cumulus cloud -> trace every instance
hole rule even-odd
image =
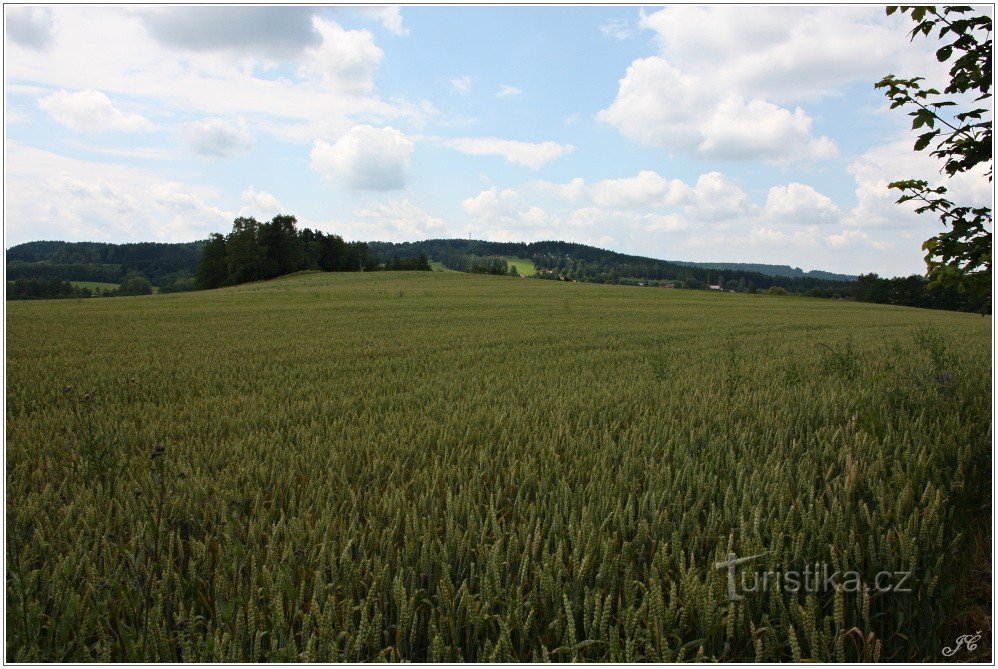
[[[135,241],[157,240],[179,242],[204,238],[209,232],[227,229],[234,215],[215,202],[217,195],[212,188],[182,183],[136,167],[70,159],[56,154],[8,141],[6,152],[8,168],[6,178],[8,188],[5,206],[7,241],[11,244],[40,239]]]
[[[359,227],[365,230],[377,229],[379,239],[383,238],[387,241],[401,241],[439,237],[444,229],[444,221],[427,213],[408,199],[397,199],[360,208],[355,213],[360,220]]]
[[[315,8],[283,6],[278,7],[250,6],[198,6],[194,7],[166,7],[144,8],[137,13],[149,35],[162,44],[172,47],[198,51],[233,50],[275,58],[294,56],[306,48],[318,45],[321,39],[312,21]]]
[[[574,146],[550,141],[535,143],[501,139],[493,137],[460,137],[456,138],[441,139],[440,144],[465,154],[478,156],[487,155],[495,155],[503,157],[508,162],[523,165],[535,170],[546,164],[572,152]]]
[[[266,191],[258,190],[255,187],[251,186],[244,190],[241,197],[244,206],[239,211],[240,216],[254,217],[261,220],[268,220],[279,214],[284,212],[285,208],[278,198]]]
[[[827,137],[812,138],[811,133],[812,119],[799,107],[792,112],[773,104],[759,99],[748,102],[736,97],[728,97],[721,102],[701,127],[703,139],[697,148],[697,152],[705,156],[731,160],[758,160],[777,162],[811,157],[820,159],[836,157],[837,150],[833,142]]]
[[[922,241],[938,231],[938,218],[930,215],[919,215],[914,212],[916,203],[896,204],[900,193],[889,188],[889,182],[904,179],[925,179],[931,184],[946,186],[948,198],[961,205],[994,207],[993,184],[988,180],[983,163],[973,170],[947,178],[940,174],[941,162],[924,152],[913,152],[914,133],[909,132],[900,138],[871,148],[855,159],[848,167],[848,172],[854,177],[857,205],[846,214],[845,223],[852,228],[914,231]]]
[[[801,104],[841,92],[847,86],[864,81],[869,87],[886,72],[921,74],[936,82],[946,73],[925,43],[911,43],[898,17],[886,17],[879,7],[772,7],[675,5],[650,13],[641,12],[640,27],[655,32],[660,52],[633,61],[621,79],[615,100],[596,116],[636,143],[722,160],[760,160],[773,164],[834,158],[838,152],[833,140],[814,132],[812,120]]]
[[[384,191],[400,189],[405,186],[408,176],[408,171],[414,149],[413,144],[399,131],[391,127],[376,128],[368,125],[357,125],[333,144],[320,139],[314,143],[310,156],[311,167],[331,180],[342,182],[350,189]]]
[[[746,100],[733,94],[719,99],[717,91],[699,77],[681,70],[660,56],[634,60],[620,82],[617,97],[611,105],[597,114],[597,119],[616,127],[623,135],[641,144],[663,147],[723,160],[757,160],[779,162],[832,157],[837,154],[834,143],[826,137],[812,137],[810,117],[799,107],[792,111],[760,99]]]
[[[89,89],[71,93],[65,90],[61,90],[39,99],[38,104],[40,108],[48,113],[53,119],[71,129],[82,132],[99,132],[106,131],[135,132],[151,130],[154,126],[149,120],[136,113],[125,113],[114,106],[106,95],[98,91]]]
[[[490,238],[507,240],[512,239],[537,239],[553,234],[557,222],[547,211],[536,205],[525,202],[521,195],[513,189],[499,190],[493,187],[462,201],[462,207],[466,214],[476,222],[477,229]]]
[[[113,6],[93,7],[62,5],[52,7],[55,37],[43,53],[15,47],[5,61],[5,77],[23,87],[31,86],[35,98],[61,88],[70,91],[89,89],[100,91],[120,106],[120,99],[141,100],[144,107],[160,110],[162,118],[243,117],[258,131],[266,132],[286,141],[309,144],[317,137],[334,137],[343,134],[360,120],[378,126],[428,117],[425,101],[400,98],[387,101],[378,96],[373,83],[382,54],[368,31],[337,31],[329,21],[321,24],[330,43],[323,45],[324,35],[314,27],[309,13],[307,27],[316,38],[302,41],[302,49],[281,59],[281,70],[275,70],[277,54],[268,50],[204,49],[188,48],[178,53],[178,47],[150,37],[144,10]],[[191,7],[192,15],[211,8]],[[291,12],[294,8],[281,7],[273,11]]]
[[[387,31],[396,36],[408,36],[409,30],[404,27],[400,8],[397,6],[368,6],[361,9],[362,13],[380,22]]]
[[[306,78],[315,78],[333,83],[346,90],[357,91],[367,91],[372,89],[374,73],[383,56],[383,52],[376,44],[371,32],[364,30],[346,30],[334,22],[313,16],[312,25],[321,37],[321,44],[308,50],[306,54],[306,62],[300,69],[300,75]]]
[[[889,71],[937,72],[942,68],[932,60],[930,47],[909,41],[905,28],[896,17],[887,18],[880,7],[701,6],[675,5],[641,16],[641,26],[655,32],[663,58],[715,88],[746,97],[757,96],[778,102],[818,97],[836,92],[844,85],[858,81],[873,83]]]
[[[765,214],[767,219],[804,224],[808,223],[823,224],[837,222],[841,214],[841,210],[833,201],[810,186],[798,183],[791,183],[783,186],[775,186],[769,189],[765,205]]]
[[[41,50],[48,46],[53,38],[53,26],[54,22],[52,12],[49,8],[33,6],[12,6],[5,7],[5,18],[6,34],[13,43],[29,49]]]
[[[252,136],[245,126],[245,122],[241,120],[233,122],[218,118],[209,118],[187,124],[183,131],[186,142],[190,149],[200,156],[213,159],[229,159],[243,155],[251,151],[253,145]]]
[[[664,207],[677,205],[692,196],[694,191],[678,179],[668,180],[652,170],[644,170],[634,177],[605,180],[595,183],[592,189],[593,200],[598,206],[607,207]]]

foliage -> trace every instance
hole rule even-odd
[[[151,295],[153,292],[152,286],[148,280],[140,274],[136,272],[130,272],[126,277],[118,289],[118,295],[126,296],[139,295]]]
[[[90,297],[92,293],[89,289],[76,286],[69,282],[53,278],[48,280],[40,279],[18,279],[7,282],[6,299],[11,300],[70,298]]]
[[[378,261],[368,250],[367,245],[361,242],[346,243],[341,237],[307,229],[298,231],[295,216],[278,215],[269,222],[259,222],[254,218],[242,217],[235,219],[230,235],[213,234],[205,244],[195,273],[197,289],[208,289],[270,279],[308,269],[327,271],[373,271],[380,268]]]
[[[954,638],[946,626],[961,611],[970,532],[989,522],[991,454],[990,321],[969,315],[851,303],[586,285],[425,272],[299,274],[263,284],[143,299],[8,303],[7,333],[6,653],[8,661],[617,661],[936,661]],[[727,601],[725,572],[712,566],[730,550],[757,558],[757,569],[798,568],[819,561],[861,571],[867,584],[879,570],[913,570],[912,593],[746,593],[743,602]],[[847,374],[822,371],[823,344],[856,361]]]
[[[120,283],[129,271],[135,271],[148,278],[153,285],[162,286],[169,282],[171,276],[177,273],[193,273],[200,257],[203,241],[177,244],[144,242],[119,244],[91,242],[55,242],[43,241],[22,244],[9,248],[6,253],[8,279],[25,278],[59,278],[67,280]]]
[[[946,62],[955,56],[949,74],[950,81],[942,93],[934,88],[923,88],[924,77],[904,79],[889,75],[876,84],[891,101],[891,108],[911,108],[912,129],[922,131],[914,145],[915,152],[931,148],[930,154],[943,162],[942,172],[950,177],[984,165],[989,182],[993,176],[992,117],[988,106],[982,102],[991,98],[992,72],[992,19],[984,9],[977,15],[970,6],[933,7],[929,6],[902,6],[901,13],[909,13],[916,24],[910,33],[912,39],[935,34],[944,44],[935,52],[939,62]],[[954,285],[981,295],[991,295],[992,211],[990,207],[959,206],[946,197],[946,186],[930,186],[926,180],[909,179],[892,182],[889,186],[903,192],[897,203],[917,201],[916,213],[930,212],[939,216],[946,230],[923,243],[929,276],[935,284],[942,286]],[[893,14],[899,7],[889,6],[886,13]],[[968,96],[973,96],[968,106],[961,108]]]
[[[771,295],[787,295],[787,290],[780,286],[772,286],[768,288],[767,293]]]
[[[396,254],[404,257],[423,253],[446,266],[456,269],[469,263],[460,256],[470,256],[500,258],[511,264],[514,258],[529,260],[532,266],[526,273],[541,278],[612,284],[633,283],[679,282],[686,287],[695,288],[705,285],[709,276],[716,273],[710,268],[693,263],[674,262],[618,253],[581,244],[553,241],[527,243],[453,239],[436,239],[406,243],[370,242],[370,249],[384,262]],[[742,281],[745,293],[755,288],[764,289],[779,284],[794,293],[804,293],[814,288],[838,290],[848,287],[849,281],[833,280],[817,273],[794,273],[774,272],[780,276],[744,269],[737,265],[730,265],[733,269],[727,273],[733,289]],[[445,258],[452,258],[449,266]],[[745,266],[758,269],[762,266]]]
[[[991,313],[991,300],[985,296],[960,290],[954,285],[941,286],[933,284],[925,276],[915,275],[907,277],[884,278],[872,273],[859,276],[854,284],[851,291],[854,298],[859,301],[902,306],[983,313]]]
[[[386,263],[384,269],[390,271],[429,271],[431,268],[429,261],[425,254],[421,254],[413,258],[401,259],[397,256],[393,257],[388,263]]]

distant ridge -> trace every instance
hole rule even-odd
[[[817,282],[849,283],[856,280],[856,276],[817,270],[805,271],[794,266],[750,263],[675,261],[620,253],[583,244],[559,241],[521,242],[499,242],[451,238],[397,243],[373,241],[368,243],[372,251],[385,263],[396,255],[402,258],[414,257],[422,253],[436,261],[449,252],[486,256],[509,256],[529,259],[534,255],[558,256],[580,262],[639,270],[641,276],[664,278],[695,277],[703,282],[709,277],[702,270],[730,273],[728,278],[784,278],[811,287]],[[38,241],[15,245],[5,250],[8,278],[56,278],[75,280],[118,281],[130,269],[147,275],[154,285],[163,285],[183,276],[191,276],[196,268],[204,241],[181,243],[129,243]],[[694,269],[695,275],[687,274]]]
[[[131,242],[120,244],[101,242],[38,241],[15,245],[7,249],[7,265],[15,261],[23,263],[45,263],[45,268],[53,275],[64,276],[63,272],[51,268],[50,264],[60,265],[92,263],[117,266],[108,270],[109,280],[116,281],[130,268],[148,274],[156,284],[160,276],[176,272],[194,273],[204,241],[168,244],[159,242]],[[584,260],[610,258],[723,271],[751,273],[774,277],[821,279],[828,281],[845,282],[856,281],[856,276],[820,270],[805,271],[798,267],[760,263],[696,262],[685,260],[669,260],[624,254],[587,245],[556,241],[534,242],[496,242],[462,239],[428,239],[416,242],[368,242],[383,260],[390,260],[392,255],[415,256],[424,251],[432,257],[441,248],[482,255],[530,256],[537,252],[548,253],[554,251]],[[42,272],[42,267],[36,265],[33,270]]]
[[[697,267],[705,269],[727,270],[759,273],[774,276],[797,277],[807,277],[847,282],[855,281],[858,277],[854,275],[841,274],[820,270],[805,271],[800,268],[787,265],[778,265],[751,263],[711,262],[669,261],[679,265]]]

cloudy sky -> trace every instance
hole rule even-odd
[[[931,41],[909,42],[907,17],[888,17],[877,7],[444,7],[363,8],[6,6],[5,13],[5,245],[33,240],[188,241],[229,230],[233,217],[293,213],[302,224],[364,241],[470,236],[492,240],[568,240],[665,259],[766,262],[855,273],[904,274],[923,271],[921,242],[937,231],[938,223],[896,205],[885,184],[896,178],[940,179],[931,157],[914,153],[906,116],[888,106],[872,84],[885,74],[942,76]],[[991,186],[979,175],[963,175],[948,184],[955,199],[990,204]]]

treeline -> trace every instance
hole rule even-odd
[[[618,253],[586,245],[559,241],[524,242],[491,242],[479,240],[435,239],[418,242],[395,243],[385,242],[370,242],[371,251],[380,257],[409,256],[421,253],[450,267],[444,259],[457,256],[473,256],[484,257],[513,256],[531,260],[537,268],[539,277],[585,282],[622,284],[633,283],[653,284],[662,283],[675,283],[676,287],[706,288],[708,284],[715,284],[720,272],[698,266]],[[837,289],[849,283],[806,275],[792,276],[775,276],[743,270],[723,271],[733,289],[741,280],[747,290],[764,290],[775,285],[783,287],[793,293],[804,294],[813,289]]]
[[[859,275],[852,287],[852,296],[858,301],[933,309],[940,309],[978,313],[991,313],[991,303],[990,296],[981,296],[959,291],[955,286],[942,287],[930,286],[928,278],[918,275],[913,275],[906,277],[883,278],[874,273]]]
[[[183,290],[185,280],[192,286],[194,272],[200,258],[203,241],[176,244],[151,242],[118,244],[95,242],[40,241],[22,244],[9,248],[6,253],[7,279],[60,279],[70,281],[86,281],[120,283],[131,273],[137,273],[149,280],[151,284],[170,290]]]
[[[724,271],[736,271],[755,272],[775,276],[786,276],[790,277],[805,276],[815,278],[846,282],[855,280],[856,276],[817,270],[804,271],[800,268],[787,265],[778,265],[755,263],[707,262],[671,261],[679,265],[700,267],[706,269]]]
[[[237,218],[229,235],[213,234],[206,243],[195,274],[195,284],[198,289],[209,289],[254,281],[270,279],[304,270],[317,270],[330,272],[375,271],[382,269],[381,261],[364,242],[346,242],[340,236],[306,228],[299,231],[294,216],[280,215],[267,222],[260,222],[252,218]],[[402,258],[397,255],[385,263],[385,270],[430,270],[430,264],[426,255]]]
[[[477,274],[506,275],[511,273],[511,269],[505,259],[497,256],[482,256],[460,253],[448,252],[438,258],[441,264],[450,269],[463,272]]]
[[[7,282],[6,291],[6,300],[57,299],[146,295],[153,294],[153,288],[147,279],[137,272],[132,272],[127,275],[119,286],[113,289],[91,288],[75,285],[71,282],[55,278],[49,279],[18,279]]]
[[[420,254],[419,256],[412,258],[401,259],[397,256],[395,256],[385,264],[384,269],[387,271],[428,271],[432,270],[429,260],[425,254]]]
[[[70,298],[83,298],[90,297],[94,294],[89,289],[76,286],[69,282],[54,278],[52,279],[18,279],[7,282],[6,293],[6,299],[13,300],[51,299]]]

